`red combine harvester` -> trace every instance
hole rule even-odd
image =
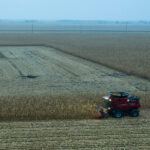
[[[140,98],[136,96],[130,95],[128,93],[124,92],[112,92],[108,95],[110,96],[104,96],[103,99],[103,106],[99,108],[98,109],[99,114],[100,118],[106,117],[110,116],[109,115],[114,117],[116,118],[120,118],[126,115],[128,115],[132,117],[138,117],[139,115],[139,108],[141,107],[140,104]]]

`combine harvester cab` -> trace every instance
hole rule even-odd
[[[140,102],[140,98],[136,96],[129,95],[128,93],[122,92],[112,92],[108,95],[110,96],[104,96],[103,99],[103,109],[100,110],[101,116],[104,117],[109,115],[114,117],[116,118],[120,118],[126,115],[128,115],[132,117],[138,117],[139,115],[139,111],[140,113],[139,108],[141,107]]]

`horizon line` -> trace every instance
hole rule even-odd
[[[67,21],[65,22],[69,21],[67,22],[72,21],[84,21],[82,22],[86,21],[90,21],[93,22],[91,21],[95,22],[94,21],[109,22],[150,22],[150,20],[120,20],[122,19],[118,20],[114,19],[115,20],[111,20],[105,19],[107,20],[101,19],[1,19],[0,17],[0,21]]]

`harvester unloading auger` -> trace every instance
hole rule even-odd
[[[132,117],[138,117],[139,115],[139,108],[141,107],[140,102],[140,98],[136,96],[130,95],[128,93],[124,92],[109,92],[111,93],[107,96],[104,96],[103,99],[103,105],[98,107],[97,110],[99,118],[104,118],[110,116],[112,116],[116,118],[120,118],[126,115],[128,115]]]

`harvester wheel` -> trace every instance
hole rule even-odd
[[[124,114],[123,113],[122,111],[118,110],[114,110],[113,112],[113,116],[116,118],[122,118]]]
[[[134,109],[130,111],[130,116],[133,117],[138,117],[139,115],[139,111],[140,110]]]

